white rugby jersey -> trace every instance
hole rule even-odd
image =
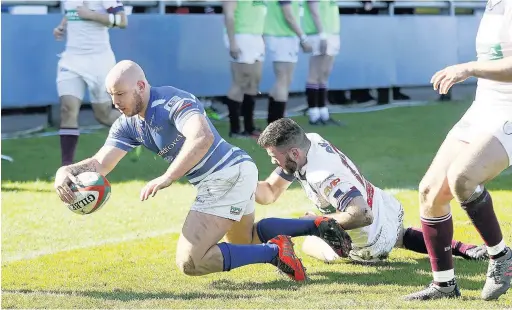
[[[476,48],[478,60],[495,60],[512,56],[512,0],[489,0],[486,8],[480,23],[476,39]],[[487,105],[495,100],[500,101],[508,101],[512,99],[512,83],[507,83],[494,81],[483,79],[478,79],[478,84],[476,98],[480,97],[485,100]]]
[[[113,13],[117,12],[123,8],[121,1],[111,0],[83,1],[77,0],[64,0],[63,3],[65,11],[65,15],[67,20],[66,39],[66,48],[65,53],[70,54],[81,54],[102,53],[111,49],[108,27],[95,21],[83,20],[77,15],[77,7],[84,6],[95,12],[104,13],[110,12]]]
[[[347,231],[351,237],[354,245],[362,247],[366,246],[379,232],[382,224],[380,220],[380,213],[386,209],[381,195],[389,195],[373,185],[362,176],[358,169],[350,159],[329,142],[316,133],[308,133],[307,137],[311,142],[311,146],[307,156],[307,164],[292,176],[286,174],[280,167],[276,171],[280,176],[290,181],[296,180],[300,182],[308,197],[322,213],[331,213],[344,210],[353,198],[361,195],[372,209],[374,219],[372,225]]]

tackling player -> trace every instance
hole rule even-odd
[[[299,43],[304,52],[311,52],[312,48],[308,42],[307,37],[300,26],[300,1],[267,0],[267,6],[268,10],[266,16],[264,33],[265,37],[265,42],[270,51],[270,57],[273,62],[273,66],[275,77],[275,82],[269,94],[268,113],[267,121],[270,123],[284,116],[289,93],[289,89],[293,76],[295,65],[298,60]]]
[[[115,107],[123,113],[112,126],[104,146],[92,157],[75,164],[61,167],[57,172],[54,185],[59,196],[65,203],[72,203],[75,197],[69,186],[76,175],[86,171],[94,171],[106,176],[129,151],[140,145],[144,146],[170,163],[169,167],[163,175],[151,181],[141,190],[140,197],[143,202],[185,175],[197,189],[197,196],[187,216],[177,245],[176,260],[179,270],[188,275],[203,275],[215,272],[228,271],[245,265],[259,263],[271,263],[296,281],[305,281],[305,271],[300,260],[296,257],[290,237],[278,233],[263,244],[253,244],[254,202],[258,176],[258,170],[250,156],[244,151],[226,142],[205,115],[204,108],[194,95],[170,86],[158,87],[150,86],[140,66],[131,61],[120,61],[109,73],[106,80],[107,91],[111,94]],[[325,236],[340,233],[334,222],[327,218],[319,217],[315,219],[291,219],[293,227],[307,235]],[[231,243],[218,243],[225,236]]]
[[[59,133],[61,148],[61,165],[70,165],[73,161],[79,135],[78,122],[79,111],[87,86],[96,121],[110,127],[120,114],[112,108],[112,104],[108,95],[104,88],[105,77],[109,71],[116,63],[114,55],[110,45],[108,29],[113,27],[122,28],[127,27],[127,18],[121,2],[105,0],[99,1],[81,1],[67,0],[63,2],[65,10],[65,15],[60,23],[53,32],[56,39],[61,40],[66,34],[66,45],[59,61],[56,83],[61,107],[61,116]]]
[[[313,49],[309,59],[309,70],[306,88],[306,95],[308,103],[308,110],[309,122],[314,125],[323,124],[327,124],[342,125],[329,117],[329,109],[326,107],[327,85],[330,74],[333,67],[334,57],[339,53],[340,45],[340,20],[339,9],[337,1],[329,0],[320,1],[316,0],[307,0],[307,4],[304,11],[303,26],[304,30]]]
[[[294,180],[298,180],[309,198],[325,216],[335,219],[341,228],[347,231],[352,241],[352,249],[348,255],[350,259],[360,262],[376,262],[387,258],[393,247],[401,247],[421,253],[427,253],[422,231],[412,228],[403,229],[403,208],[397,199],[367,181],[350,159],[329,142],[316,133],[305,133],[300,126],[291,119],[284,118],[271,123],[261,134],[257,144],[265,148],[273,163],[279,166],[265,181],[259,182],[256,193],[256,201],[261,204],[272,204],[289,187]],[[323,261],[331,261],[339,257],[330,250],[326,250],[325,242],[314,237],[307,237],[303,245],[304,252]],[[454,254],[470,259],[485,259],[485,248],[465,244],[452,241]],[[283,232],[283,219],[264,219],[257,223],[258,228],[262,227],[273,226]],[[317,218],[312,213],[302,218]]]
[[[258,89],[261,77],[262,63],[265,53],[265,45],[263,39],[263,31],[265,23],[266,7],[265,2],[260,0],[249,1],[247,0],[239,0],[235,1],[223,1],[223,9],[226,31],[225,41],[232,59],[231,64],[232,84],[227,96],[227,104],[229,112],[230,126],[230,137],[235,137],[256,136],[260,134],[256,129],[254,123],[254,113],[255,105],[254,96],[258,94]],[[244,131],[242,132],[240,128],[240,111],[244,119]]]
[[[497,299],[510,288],[512,277],[512,250],[506,245],[500,225],[494,211],[492,199],[484,184],[491,180],[512,164],[512,76],[511,72],[512,52],[512,0],[489,0],[481,21],[476,38],[476,46],[478,61],[449,67],[435,74],[432,79],[433,88],[445,95],[453,84],[462,81],[471,76],[479,77],[475,98],[471,106],[449,132],[419,185],[421,221],[433,272],[433,280],[429,287],[416,293],[406,296],[406,300],[423,300],[461,296],[456,282],[450,245],[450,241],[453,235],[453,224],[450,203],[454,198],[466,212],[487,246],[487,251],[490,257],[486,281],[480,296],[485,300]]]

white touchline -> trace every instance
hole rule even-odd
[[[63,252],[94,247],[110,244],[115,244],[129,241],[140,240],[154,237],[158,237],[164,235],[174,233],[178,233],[180,230],[180,228],[174,228],[176,229],[171,229],[159,231],[142,232],[129,234],[122,237],[88,242],[75,246],[71,246],[60,249],[47,249],[38,251],[30,252],[1,259],[3,263],[7,263],[17,261],[33,259],[39,257],[58,253]]]
[[[104,245],[113,244],[156,237],[173,233],[180,233],[181,227],[176,228],[158,231],[141,232],[128,234],[118,238],[113,238],[89,242],[80,245],[67,247],[59,249],[48,249],[30,252],[2,258],[2,263],[8,263],[17,261],[28,260],[48,255],[75,250],[90,248]],[[384,191],[394,195],[395,194],[406,191],[415,190],[415,187],[406,187],[404,188],[392,188],[384,189]],[[280,212],[276,210],[268,210],[269,212],[268,216],[272,216],[285,215],[290,213],[289,210]]]

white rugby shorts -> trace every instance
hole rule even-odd
[[[329,34],[327,35],[326,36],[327,43],[327,47],[326,54],[329,56],[334,56],[338,55],[340,48],[340,35],[334,34]],[[312,54],[313,56],[317,56],[321,55],[320,48],[320,36],[317,34],[313,35],[308,35],[308,42],[311,44],[312,48]]]
[[[58,63],[56,84],[57,83],[58,96],[70,95],[82,100],[84,99],[86,87],[88,88],[90,101],[94,104],[101,103],[111,102],[110,95],[106,92],[105,80],[108,73],[112,67],[116,65],[116,60],[112,51],[108,51],[98,54],[78,55],[63,53]]]
[[[197,186],[197,196],[195,201],[191,208],[191,210],[237,221],[241,220],[242,216],[250,214],[255,211],[255,193],[258,181],[258,170],[255,164],[250,161],[245,161],[236,165],[222,169],[209,175],[200,182]]]
[[[230,57],[231,60],[238,63],[253,64],[256,62],[263,62],[265,58],[265,44],[262,35],[248,34],[235,34],[235,40],[240,50],[240,54],[236,60],[234,60]],[[229,50],[229,40],[227,34],[224,34],[224,42],[227,49]]]
[[[298,61],[298,57],[300,41],[298,37],[294,36],[287,37],[265,36],[265,43],[268,47],[271,60],[274,62],[282,62],[295,63]]]
[[[372,237],[368,239],[368,245],[361,247],[354,246],[349,254],[349,258],[355,261],[362,262],[378,262],[386,259],[397,243],[399,237],[403,228],[404,209],[398,200],[392,195],[376,189],[374,197],[374,206],[379,203],[378,217],[374,216],[377,222],[375,226],[376,230],[370,233]]]
[[[477,137],[482,134],[490,134],[498,139],[506,151],[509,159],[509,166],[512,166],[512,101],[503,101],[483,100],[477,97],[470,107],[457,123],[452,128],[447,135],[447,137],[452,137],[464,142],[471,143]]]

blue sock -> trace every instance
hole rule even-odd
[[[278,254],[278,245],[270,243],[249,245],[242,245],[226,243],[222,242],[222,243],[217,244],[220,249],[224,259],[223,271],[228,271],[242,266],[259,263],[271,263]]]
[[[318,236],[319,234],[317,226],[315,224],[314,219],[292,219],[270,218],[265,218],[257,223],[257,232],[258,236],[262,242],[266,242],[275,237],[279,235],[285,235],[293,237],[300,236],[307,236],[309,235]]]

